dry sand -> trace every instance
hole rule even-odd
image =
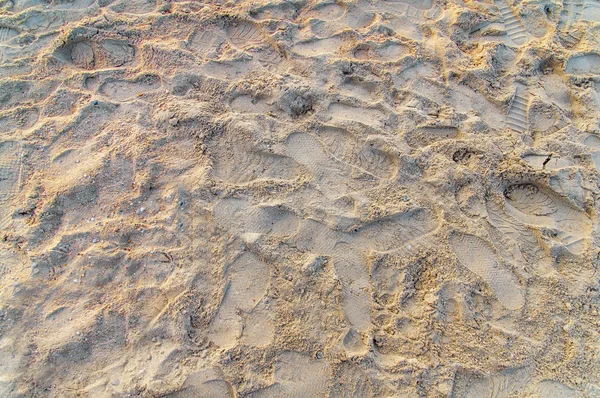
[[[597,215],[600,177],[600,3],[596,0],[461,1],[457,0],[256,1],[72,0],[0,0],[0,397],[600,397],[600,337]]]

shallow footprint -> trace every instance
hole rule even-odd
[[[360,333],[367,332],[371,325],[370,319],[371,307],[371,290],[365,256],[362,252],[353,249],[351,245],[342,242],[337,244],[334,248],[332,255],[332,260],[335,271],[341,282],[342,294],[342,306],[347,319],[353,329]]]
[[[575,254],[580,254],[585,250],[592,231],[592,223],[589,217],[583,212],[575,208],[553,193],[532,184],[517,184],[507,188],[504,193],[508,210],[518,219],[527,224],[545,228],[558,230],[556,237],[568,250]]]
[[[213,208],[213,215],[222,225],[231,231],[241,234],[255,234],[292,235],[296,230],[298,226],[298,217],[293,213],[283,208],[268,205],[252,206],[245,199],[227,198],[217,202]]]
[[[410,249],[411,242],[415,241],[419,238],[434,231],[438,227],[438,222],[434,213],[428,209],[416,209],[372,221],[360,228],[356,232],[354,241],[359,247],[363,247],[378,251],[389,251],[398,250],[406,248]]]
[[[525,299],[523,292],[512,273],[504,267],[490,245],[482,239],[475,236],[459,233],[454,233],[450,238],[450,246],[461,264],[469,270],[481,278],[489,285],[500,302],[509,310],[516,310],[520,308],[524,305]]]
[[[517,396],[528,386],[531,380],[531,372],[529,368],[508,368],[506,370],[492,374],[486,377],[470,377],[462,383],[456,383],[451,396],[463,398],[479,398],[484,397],[505,398]]]
[[[334,382],[333,382],[329,397],[332,398],[352,397],[369,398],[374,396],[374,389],[372,381],[366,373],[355,363],[348,361],[343,361],[337,368],[334,373]]]
[[[250,313],[265,294],[269,283],[269,268],[252,253],[246,252],[231,263],[226,270],[226,286],[223,297],[216,315],[209,327],[209,339],[219,346],[226,349],[234,347],[242,332],[243,321],[241,313]]]
[[[121,80],[109,79],[100,87],[99,92],[104,95],[120,102],[130,100],[141,96],[145,93],[158,89],[161,85],[160,77],[153,75],[145,75],[132,80]]]
[[[140,14],[144,14],[149,13],[155,10],[156,6],[156,0],[123,0],[110,7],[113,12],[119,13]]]
[[[0,229],[5,228],[8,224],[13,211],[10,205],[11,200],[18,191],[21,173],[21,158],[20,153],[21,145],[16,142],[4,142],[0,144]]]
[[[224,377],[213,370],[206,370],[194,373],[188,376],[185,382],[182,390],[168,395],[164,398],[225,398],[234,396],[233,390],[230,384],[222,378]]]
[[[335,158],[359,169],[371,175],[376,178],[391,178],[397,172],[397,160],[391,153],[381,149],[376,141],[368,138],[365,140],[358,137],[343,129],[325,126],[318,130],[317,135],[325,144],[327,149]]]
[[[349,166],[345,164],[330,158],[326,152],[324,147],[318,139],[311,135],[304,133],[294,133],[287,137],[286,145],[290,156],[299,163],[305,165],[309,170],[325,195],[331,198],[342,196],[352,191],[359,189],[358,184],[353,182],[351,178],[351,170]]]
[[[276,383],[266,388],[249,395],[254,398],[263,397],[281,398],[284,397],[296,397],[317,398],[325,396],[328,390],[328,383],[330,376],[330,368],[327,362],[317,359],[311,359],[308,355],[296,352],[288,351],[281,354],[275,364],[274,379]]]

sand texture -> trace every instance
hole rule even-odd
[[[600,245],[598,223],[600,188],[600,2],[596,0],[352,0],[344,1],[278,0],[0,0],[0,397],[309,398],[367,397],[540,398],[600,397]]]

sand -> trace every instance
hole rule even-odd
[[[597,218],[600,177],[600,3],[595,0],[462,1],[458,0],[251,1],[77,0],[0,0],[0,397],[600,397],[599,239]]]

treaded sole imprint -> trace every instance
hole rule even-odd
[[[500,302],[509,310],[516,310],[520,308],[524,305],[525,299],[523,292],[512,273],[504,267],[490,245],[482,239],[472,235],[457,233],[453,233],[450,238],[450,244],[453,251],[462,265],[481,278],[489,285]]]

